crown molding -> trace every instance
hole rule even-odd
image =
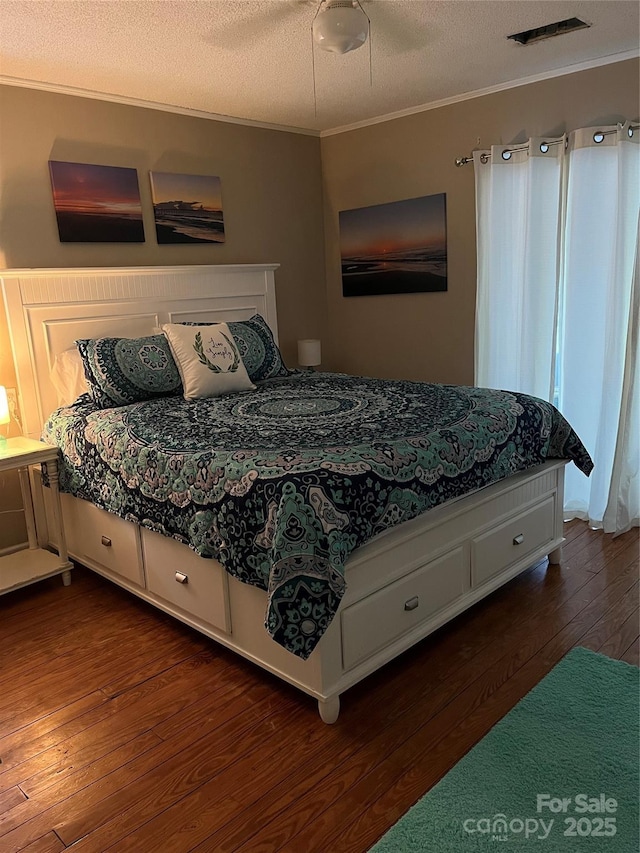
[[[443,99],[415,107],[408,108],[374,118],[322,131],[319,134],[321,138],[336,135],[423,112],[447,106],[526,85],[606,65],[640,57],[640,49],[631,50],[545,72]]]
[[[314,129],[268,123],[135,98],[105,93],[71,86],[0,75],[0,84],[44,91],[150,109],[214,121],[323,138],[367,127],[492,94],[578,72],[640,57],[640,48],[583,62],[457,95],[349,124],[321,131]]]
[[[147,100],[95,91],[67,85],[50,83],[8,76],[0,74],[0,84],[96,100],[161,111],[198,118],[270,130],[320,137],[320,131],[313,129],[282,125],[241,118]]]

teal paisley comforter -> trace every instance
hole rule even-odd
[[[569,424],[551,404],[525,395],[475,388],[368,379],[337,374],[311,373],[264,381],[253,391],[188,402],[174,396],[98,411],[87,396],[53,413],[45,426],[43,439],[62,449],[61,488],[118,515],[189,544],[202,557],[216,557],[233,577],[269,591],[265,627],[276,641],[301,658],[307,659],[335,614],[345,589],[344,565],[352,551],[378,533],[448,501],[552,458],[570,459],[588,476],[593,462]]]

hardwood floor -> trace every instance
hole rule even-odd
[[[575,521],[567,525],[562,567],[539,564],[345,694],[338,723],[328,727],[319,720],[316,702],[87,570],[74,570],[72,586],[64,589],[58,577],[0,597],[0,850],[33,853],[139,851],[146,853],[232,853],[359,853],[367,849],[576,644],[638,665],[638,529],[614,539]]]

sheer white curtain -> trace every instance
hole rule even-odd
[[[548,399],[553,390],[556,316],[560,254],[559,230],[561,221],[562,177],[564,154],[564,139],[550,141],[531,139],[527,147],[514,150],[505,146],[493,146],[490,152],[474,152],[474,162],[476,183],[478,280],[476,326],[476,384],[480,386],[516,390]]]
[[[554,401],[579,433],[596,465],[589,481],[572,466],[568,466],[565,488],[565,517],[582,517],[608,532],[621,532],[638,522],[640,514],[640,426],[639,401],[637,248],[640,201],[640,135],[627,124],[613,127],[583,129],[570,134],[566,154],[564,143],[547,146],[536,139],[505,161],[503,147],[475,153],[478,247],[478,288],[476,334],[476,382],[480,385],[518,390]]]
[[[611,494],[614,466],[620,469],[625,455],[635,462],[637,483],[637,447],[629,455],[618,441],[623,410],[637,417],[637,390],[629,383],[637,358],[637,344],[632,346],[638,315],[632,311],[633,276],[638,242],[638,217],[640,190],[640,149],[637,132],[629,137],[629,125],[624,125],[598,137],[597,128],[571,133],[568,160],[562,324],[561,328],[558,405],[580,435],[593,457],[596,467],[588,480],[576,470],[568,470],[566,480],[566,509],[569,514],[584,518],[612,533],[620,529],[613,520],[624,508],[606,513],[608,504],[619,504],[622,495]],[[635,509],[628,507],[629,523],[640,514],[636,494]],[[626,478],[619,469],[618,476]]]

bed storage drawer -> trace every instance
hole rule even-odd
[[[418,626],[465,592],[469,585],[468,558],[464,547],[458,547],[412,572],[405,577],[379,590],[346,608],[342,613],[343,665],[345,670],[350,669],[377,651]]]
[[[144,576],[139,545],[139,539],[137,526],[99,508],[89,502],[63,493],[61,500],[68,551],[80,561],[99,570],[103,568],[139,586],[144,587]]]
[[[555,497],[553,495],[533,508],[512,517],[500,525],[473,539],[472,546],[472,586],[475,587],[518,562],[554,539],[554,523]]]
[[[183,543],[142,528],[141,533],[147,580],[147,591],[174,606],[195,619],[230,634],[231,629],[228,598],[228,581],[226,572],[216,560],[199,557]]]

